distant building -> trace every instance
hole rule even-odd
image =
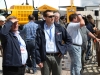
[[[96,6],[85,6],[85,10],[88,11],[99,10],[100,10],[100,5]]]
[[[61,15],[66,14],[67,8],[69,6],[59,6],[59,11]],[[84,11],[84,7],[77,7],[79,6],[76,7],[77,11]]]
[[[77,11],[84,11],[85,7],[81,7],[77,6],[76,5]],[[66,9],[68,6],[59,6],[58,5],[59,9],[64,8]]]

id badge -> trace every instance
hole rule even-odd
[[[20,47],[21,53],[25,53],[27,51],[22,47]]]
[[[50,50],[54,50],[54,43],[52,42],[48,42],[48,47]]]

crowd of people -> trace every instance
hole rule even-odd
[[[70,56],[71,60],[71,67],[70,69],[71,75],[82,75],[81,73],[84,69],[85,62],[87,61],[92,54],[91,49],[91,39],[93,39],[97,41],[98,42],[100,42],[100,39],[99,39],[94,35],[97,29],[95,26],[95,24],[92,16],[91,15],[83,16],[78,12],[74,12],[76,13],[70,15],[69,17],[69,21],[71,22],[67,23],[67,21],[66,16],[60,16],[62,15],[58,12],[54,12],[51,10],[47,10],[43,12],[43,14],[38,17],[39,19],[40,20],[36,21],[34,16],[31,13],[28,17],[29,22],[23,26],[23,27],[20,31],[19,28],[18,20],[15,16],[11,16],[6,19],[4,16],[0,16],[0,37],[1,43],[3,50],[3,61],[2,65],[3,71],[3,75],[24,75],[26,71],[27,72],[30,73],[32,69],[32,73],[35,74],[37,71],[36,64],[40,67],[41,73],[41,75],[50,75],[52,71],[52,75],[61,75],[62,66],[61,64],[61,60],[64,55],[68,52]]]

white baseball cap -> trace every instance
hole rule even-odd
[[[0,21],[5,21],[7,19],[5,17],[0,15]]]

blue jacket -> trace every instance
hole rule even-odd
[[[38,28],[38,24],[34,23],[34,21],[32,21],[28,22],[28,23],[24,25],[23,30],[22,29],[21,34],[25,35],[24,36],[23,39],[24,37],[25,41],[30,40],[32,40],[36,38],[36,29]]]
[[[12,34],[14,33],[10,31],[12,24],[12,22],[8,21],[0,31],[0,37],[3,49],[3,66],[22,66],[22,61],[20,48],[17,38]]]
[[[54,26],[55,24],[55,39],[57,50],[59,50],[59,51],[63,56],[67,51],[69,49],[71,49],[72,40],[68,33],[67,32],[65,28],[60,25],[55,23]],[[44,29],[44,25],[45,21],[44,21],[42,22],[41,22],[38,29],[37,30],[36,44],[36,61],[38,65],[41,61],[42,62],[46,60],[46,43]],[[62,33],[60,35],[56,34],[58,33]],[[64,43],[61,42],[64,41]]]

